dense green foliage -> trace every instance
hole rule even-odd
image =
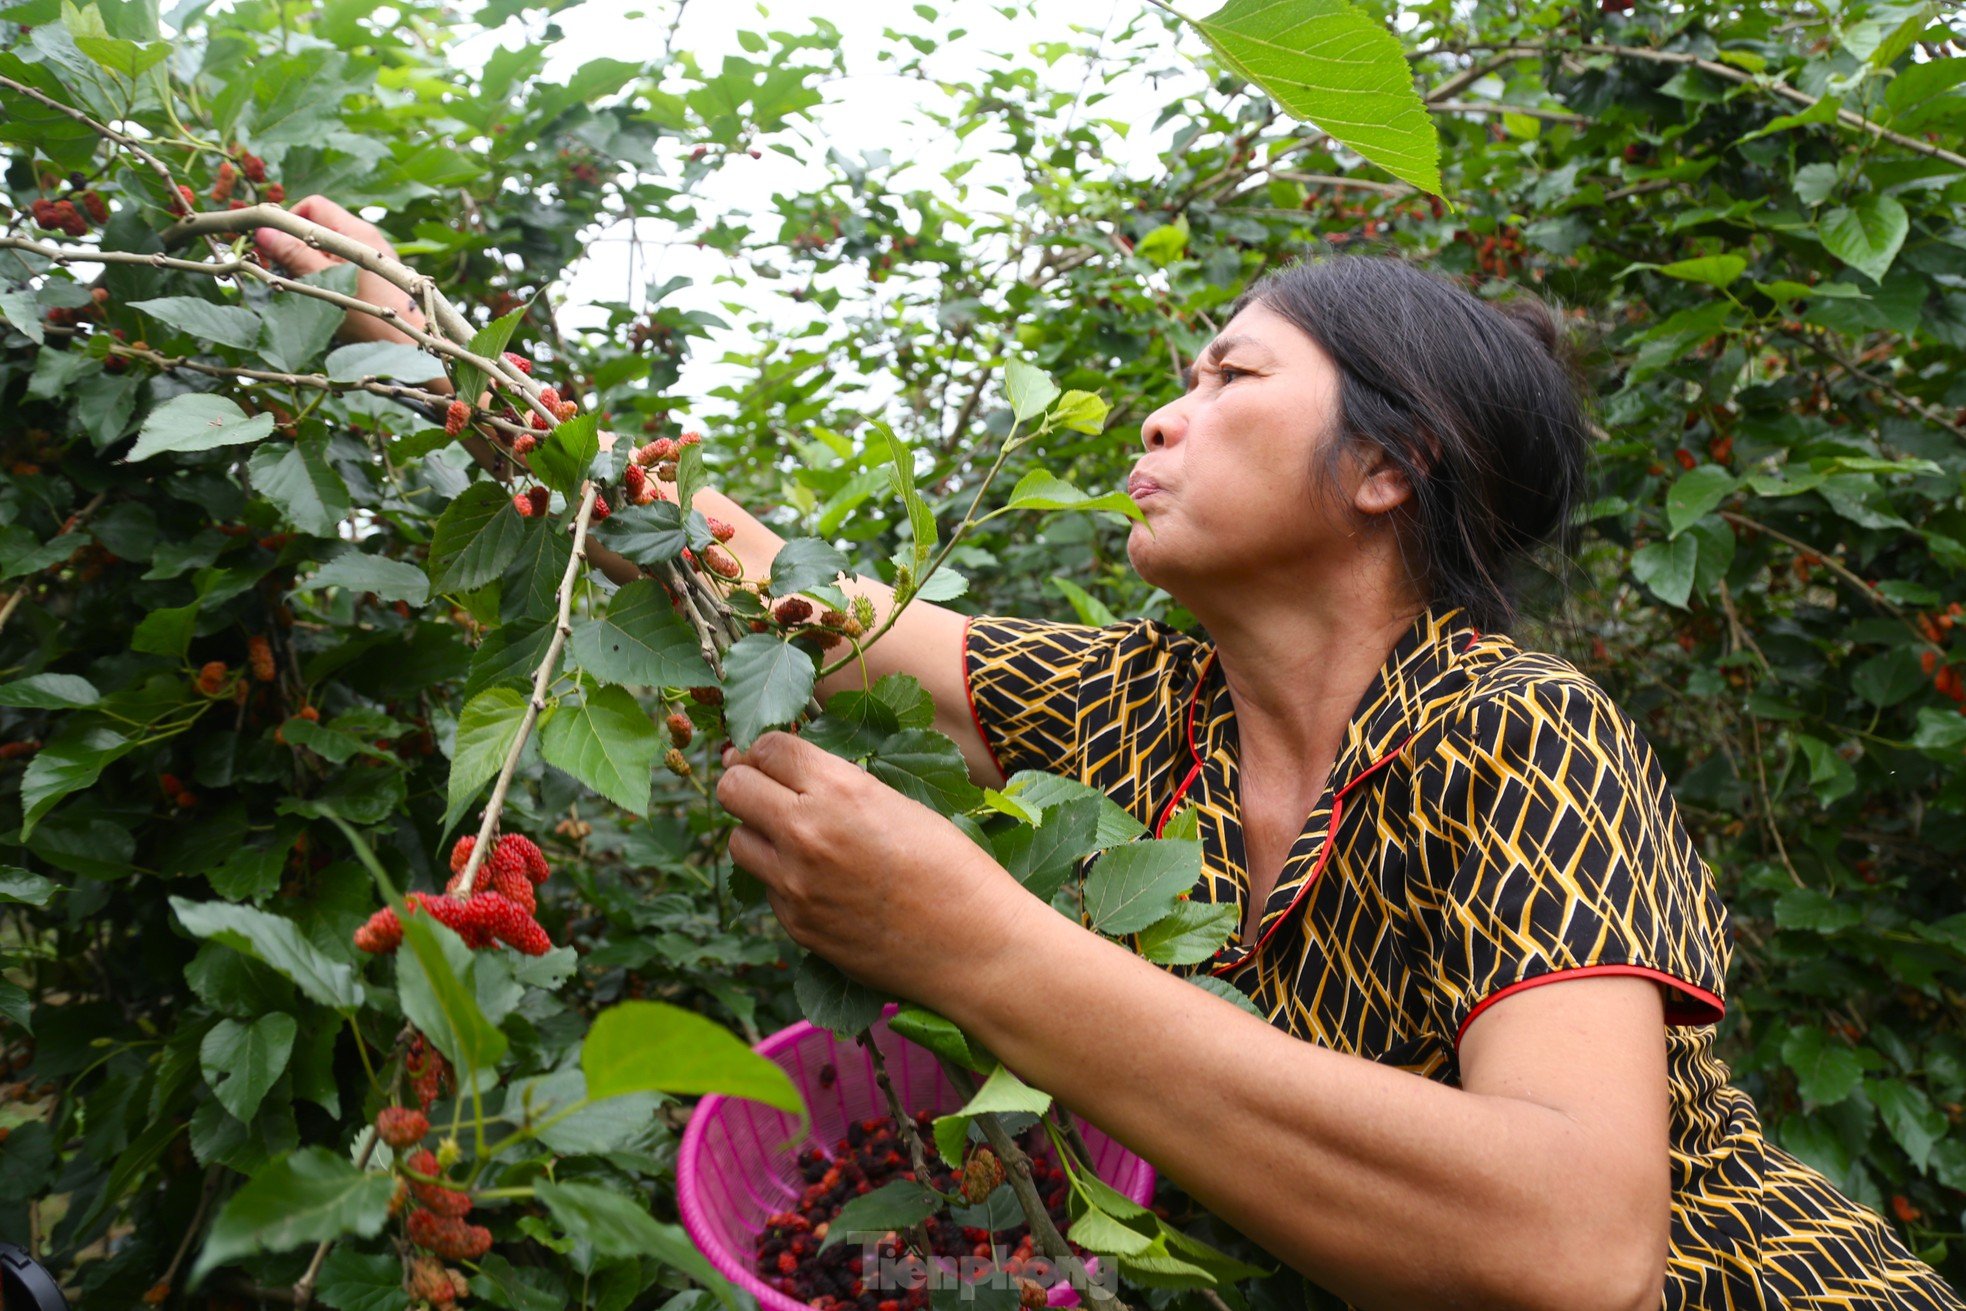
[[[1388,249],[1500,296],[1525,287],[1566,306],[1589,349],[1601,484],[1564,599],[1517,635],[1568,655],[1615,693],[1660,752],[1736,927],[1724,1051],[1780,1141],[1893,1222],[1957,1283],[1966,1273],[1966,927],[1955,870],[1966,847],[1966,637],[1955,623],[1966,550],[1965,57],[1933,5],[1642,8],[1416,4],[1395,25],[1439,133],[1440,203],[1284,112],[1234,72],[1167,71],[1172,17],[1122,8],[1112,30],[983,60],[961,81],[926,68],[949,20],[897,8],[883,66],[920,84],[951,131],[1000,133],[1020,177],[1009,203],[953,164],[931,189],[896,185],[906,161],[814,147],[810,119],[839,60],[832,32],[754,32],[716,68],[659,48],[543,81],[541,44],[499,51],[475,74],[452,66],[439,5],[191,8],[166,40],[143,4],[31,2],[0,12],[0,125],[13,236],[45,241],[28,210],[82,182],[112,203],[103,246],[149,253],[171,222],[158,176],[17,86],[142,132],[206,207],[232,142],[258,155],[290,199],[318,191],[375,212],[400,251],[480,327],[505,320],[542,377],[637,440],[702,426],[702,476],[810,547],[806,582],[821,596],[838,563],[889,579],[953,535],[993,470],[992,505],[1046,471],[1095,496],[1119,487],[1150,413],[1250,279],[1309,249]],[[516,966],[431,929],[384,970],[353,949],[351,934],[399,884],[434,891],[518,724],[570,553],[557,524],[519,520],[434,413],[359,388],[250,381],[225,369],[421,380],[417,359],[329,352],[333,306],[136,263],[101,275],[15,248],[0,282],[1,477],[0,1036],[15,1082],[0,1095],[0,1239],[34,1243],[90,1305],[126,1305],[205,1255],[208,1291],[293,1284],[319,1239],[349,1233],[322,1270],[321,1299],[344,1308],[401,1305],[374,1180],[347,1164],[400,1065],[404,1018],[486,1077],[483,1098],[439,1101],[499,1187],[564,1186],[499,1209],[472,1291],[495,1306],[640,1306],[731,1297],[669,1224],[635,1228],[574,1184],[597,1183],[670,1215],[679,1092],[659,1071],[611,1101],[489,1153],[531,1093],[564,1104],[609,1060],[588,1024],[624,999],[657,998],[753,1038],[801,1015],[793,950],[728,869],[721,814],[703,796],[718,720],[677,690],[704,681],[690,634],[583,579],[575,618],[639,636],[666,675],[631,678],[577,629],[554,704],[506,802],[506,828],[538,837],[554,866],[539,912],[559,951]],[[555,321],[557,290],[603,221],[652,214],[784,295],[756,317],[741,382],[685,397],[679,368],[718,320],[660,284],[591,333]],[[976,612],[1185,617],[1129,571],[1116,515],[1010,513],[970,529],[923,595]],[[893,687],[882,704],[836,709],[830,741],[1010,851],[1014,802],[993,817]],[[759,215],[709,208],[695,191],[753,149],[801,155],[828,177]],[[804,703],[812,672],[732,657],[733,721],[782,722]],[[598,540],[643,561],[706,545],[700,522],[648,514],[602,525]],[[652,769],[667,684],[698,727],[691,779]],[[241,1232],[241,1186],[284,1205],[317,1196],[311,1228]],[[542,478],[579,503],[585,419],[554,433]],[[1097,58],[1083,86],[1038,75],[1076,42]],[[1159,124],[1107,114],[1165,76]],[[124,349],[136,341],[219,370],[166,372]],[[645,1036],[690,1017],[630,1008]],[[1140,137],[1173,129],[1171,144],[1140,167]],[[269,642],[271,677],[250,674],[253,638]],[[717,1079],[757,1078],[733,1047]]]

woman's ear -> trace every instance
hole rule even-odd
[[[1364,450],[1360,475],[1353,492],[1353,506],[1362,515],[1375,516],[1390,513],[1413,499],[1414,489],[1405,469],[1384,449],[1374,445]]]

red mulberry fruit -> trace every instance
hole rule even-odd
[[[471,413],[471,406],[462,400],[454,400],[447,408],[445,422],[445,431],[448,436],[455,437],[459,435],[468,423]]]
[[[678,710],[669,714],[666,718],[665,723],[672,740],[673,745],[678,748],[687,747],[692,739],[694,730],[692,721],[685,712]]]
[[[248,639],[248,657],[252,675],[257,682],[272,682],[276,673],[274,659],[267,637],[256,635]]]
[[[550,868],[541,850],[535,842],[525,835],[513,833],[500,836],[499,845],[501,853],[507,850],[515,853],[526,876],[535,885],[543,883],[550,876]]]
[[[734,526],[716,517],[706,516],[707,525],[712,536],[719,543],[727,543],[735,534],[736,530]]]
[[[390,1106],[378,1112],[375,1123],[378,1137],[391,1147],[398,1149],[414,1146],[426,1137],[430,1128],[427,1116],[424,1112],[413,1108]]]
[[[373,954],[388,954],[394,952],[401,944],[403,933],[401,924],[394,910],[386,907],[376,913],[354,933],[354,943],[360,950]]]
[[[793,596],[784,598],[774,607],[773,617],[782,626],[792,626],[807,623],[813,612],[813,605],[803,597]]]

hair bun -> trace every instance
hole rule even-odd
[[[1556,311],[1543,299],[1533,294],[1520,294],[1492,304],[1497,311],[1543,349],[1555,361],[1574,376],[1578,370],[1574,346]]]

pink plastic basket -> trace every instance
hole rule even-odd
[[[754,1272],[755,1239],[768,1215],[794,1208],[805,1187],[795,1159],[810,1142],[829,1155],[851,1121],[889,1113],[874,1075],[872,1058],[853,1041],[838,1041],[832,1032],[801,1021],[764,1038],[754,1050],[783,1067],[806,1101],[813,1120],[805,1137],[794,1140],[796,1117],[756,1101],[714,1094],[703,1097],[686,1124],[677,1165],[678,1208],[686,1231],[716,1270],[756,1297],[763,1311],[804,1311],[807,1305],[775,1289]],[[958,1111],[965,1101],[931,1053],[891,1031],[885,1020],[899,1008],[891,1003],[871,1030],[905,1110]],[[1075,1115],[1099,1178],[1143,1206],[1151,1201],[1156,1177],[1153,1166]],[[1079,1294],[1062,1280],[1051,1289],[1052,1305],[1074,1305]],[[819,1070],[830,1062],[838,1075],[832,1087],[819,1086]],[[1096,1257],[1087,1266],[1096,1272]]]

